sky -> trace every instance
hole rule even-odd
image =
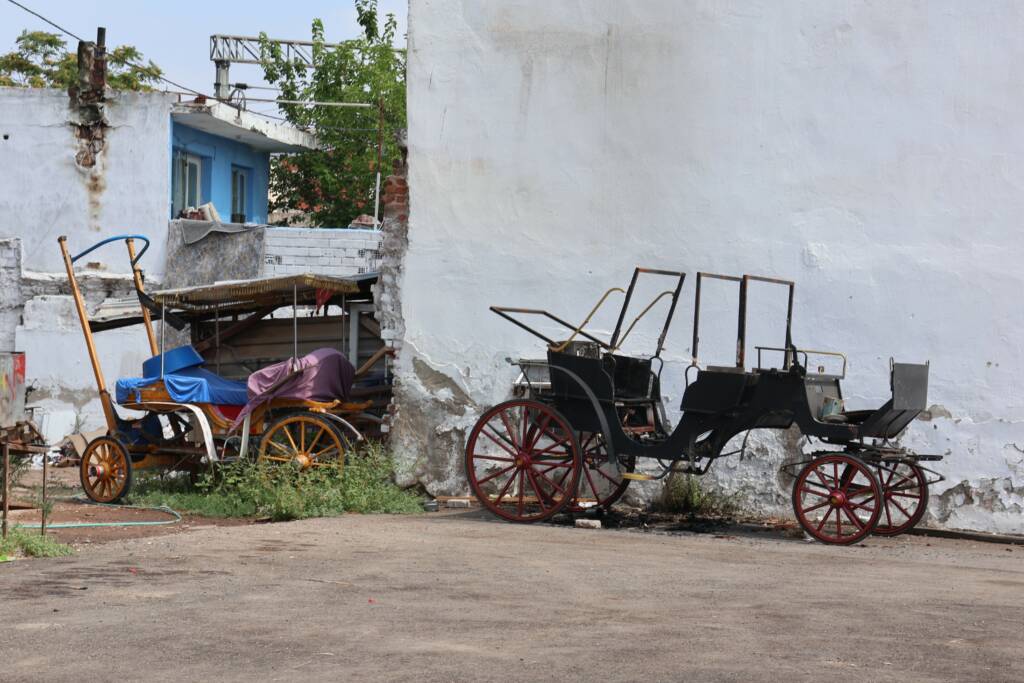
[[[309,40],[312,19],[323,19],[327,41],[338,42],[359,36],[353,0],[296,0],[272,2],[265,0],[174,0],[17,0],[22,4],[87,40],[94,40],[97,26],[106,26],[108,47],[129,43],[162,68],[168,78],[188,87],[206,93],[213,93],[214,65],[209,58],[209,36],[213,34],[256,36],[262,31],[275,38]],[[42,21],[5,0],[0,0],[0,54],[13,50],[18,36],[23,29],[57,31]],[[231,65],[231,81],[265,86],[258,65]],[[404,37],[406,29],[407,0],[377,0],[381,13],[394,13],[398,19],[399,35]],[[251,110],[275,112],[275,104],[250,103]],[[68,49],[74,52],[78,42],[68,37]],[[250,91],[249,95],[265,97],[274,93]]]

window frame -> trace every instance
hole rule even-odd
[[[203,160],[201,156],[179,149],[175,149],[173,157],[172,188],[172,218],[176,218],[180,213],[190,207],[197,208],[203,204]],[[193,166],[195,170],[194,177],[194,186],[189,182],[190,172]],[[195,204],[190,204],[189,199],[191,189],[194,189]]]
[[[252,176],[252,170],[246,167],[233,164],[231,168],[231,222],[244,223],[251,217],[250,205],[252,201],[250,187],[250,180]]]

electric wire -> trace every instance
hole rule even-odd
[[[8,2],[25,11],[33,15],[70,37],[74,38],[80,42],[87,42],[82,38],[39,13],[14,0],[7,0]],[[156,77],[173,86],[193,94],[211,99],[215,99],[199,91],[180,84],[161,74]],[[145,70],[151,68],[144,65],[132,62],[126,62],[126,65],[138,69]]]
[[[88,42],[76,34],[37,12],[15,0],[6,0],[11,4],[35,16],[66,35],[82,42]],[[161,74],[156,78],[182,91],[178,94],[191,94],[211,100],[221,101],[216,98],[200,91],[187,87]],[[346,132],[377,132],[379,128],[351,128],[331,126],[317,126],[317,128]],[[255,115],[296,125],[285,117],[259,112],[250,112]],[[144,70],[150,68],[134,62],[126,62],[126,65]],[[246,86],[250,89],[273,90],[280,90],[275,88],[260,86]],[[227,105],[235,108],[239,111],[247,111],[232,103],[226,101]],[[391,132],[401,130],[400,128],[385,129]],[[269,102],[277,100],[264,100]]]
[[[67,35],[71,37],[75,38],[81,42],[86,42],[82,38],[52,21],[46,17],[20,3],[15,0],[8,0],[8,2],[33,15]]]

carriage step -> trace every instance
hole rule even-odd
[[[622,474],[622,478],[624,479],[636,481],[648,481],[656,479],[654,476],[647,474],[635,472],[627,472]]]

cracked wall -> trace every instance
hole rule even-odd
[[[401,349],[396,366],[396,448],[408,480],[421,480],[432,493],[463,493],[461,442],[482,409],[507,397],[515,372],[503,358],[540,356],[542,344],[488,312],[490,304],[541,307],[580,321],[605,289],[626,282],[634,266],[769,275],[797,280],[794,338],[799,347],[843,350],[850,358],[845,392],[850,408],[875,408],[888,398],[887,358],[931,363],[930,412],[911,426],[903,441],[916,449],[950,456],[936,467],[948,480],[933,489],[933,524],[1024,533],[1019,489],[1024,481],[1024,398],[1017,385],[1024,372],[1024,338],[1019,299],[1024,246],[1018,223],[1024,204],[1024,141],[1006,115],[1024,106],[1024,90],[1007,86],[1017,60],[1016,9],[1003,5],[981,15],[965,5],[770,2],[688,4],[662,0],[554,4],[532,0],[511,5],[414,0],[410,5],[408,96],[410,216],[407,245],[400,263]],[[709,480],[760,513],[789,515],[788,493],[776,467],[804,445],[787,434],[764,433],[751,438],[751,458],[721,461]],[[669,340],[662,386],[670,407],[678,407],[688,358],[693,284],[689,281]],[[722,289],[702,313],[702,361],[726,362],[734,348],[735,318]],[[777,298],[758,289],[747,336],[752,344],[780,345]],[[656,334],[644,331],[635,340],[637,350],[650,345]],[[597,316],[599,330],[615,324]]]
[[[68,235],[72,253],[105,237],[128,232],[157,236],[142,264],[156,280],[162,275],[164,260],[164,238],[170,210],[170,110],[177,97],[163,93],[106,92],[98,129],[102,131],[102,146],[98,146],[93,133],[79,137],[86,118],[98,116],[92,107],[75,107],[66,92],[53,89],[15,88],[0,87],[0,209],[0,238],[21,237],[24,267],[35,272],[63,272],[63,266],[56,240],[59,235]],[[90,260],[103,261],[110,272],[129,273],[127,259],[114,245]]]
[[[163,276],[170,193],[170,108],[177,97],[163,93],[92,92],[73,96],[56,89],[0,88],[0,269],[0,349],[25,350],[29,401],[39,407],[37,417],[49,441],[57,440],[80,423],[85,430],[103,424],[82,335],[70,298],[56,237],[67,234],[69,248],[73,254],[107,237],[125,232],[152,235],[152,243],[142,262],[152,286]],[[114,243],[86,257],[78,265],[89,310],[94,310],[104,299],[131,296],[130,268],[123,243]],[[96,339],[107,380],[137,375],[148,350],[144,332],[139,328],[101,333]]]

